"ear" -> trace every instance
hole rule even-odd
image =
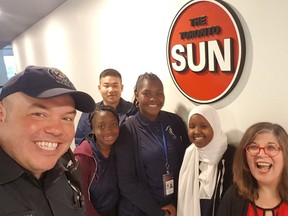
[[[136,106],[137,108],[139,103],[138,100],[138,92],[134,92],[134,102]]]
[[[121,93],[123,90],[124,86],[125,85],[121,84]]]
[[[98,91],[100,91],[101,87],[99,83],[98,87]]]
[[[2,101],[0,101],[0,122],[1,124],[4,120],[6,111]]]

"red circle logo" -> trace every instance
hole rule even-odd
[[[199,103],[211,103],[221,99],[230,93],[240,78],[243,69],[245,58],[245,40],[242,26],[235,13],[227,4],[221,1],[209,0],[198,0],[189,2],[181,8],[175,17],[169,30],[167,46],[167,57],[169,70],[174,83],[184,96],[193,101]]]

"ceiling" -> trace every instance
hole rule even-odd
[[[39,21],[44,17],[61,5],[68,0],[0,0],[0,49],[2,49],[6,46],[11,44],[12,40],[14,39],[23,32]]]

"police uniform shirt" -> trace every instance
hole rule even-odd
[[[23,215],[28,216],[28,215],[35,216],[33,215],[42,216],[61,216],[66,215],[73,216],[84,215],[84,208],[79,206],[79,204],[71,187],[68,183],[65,173],[64,167],[57,163],[53,169],[46,172],[41,180],[36,179],[31,173],[21,167],[0,148],[0,215],[15,215],[19,216]]]

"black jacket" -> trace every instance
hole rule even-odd
[[[228,145],[228,147],[218,164],[218,168],[217,179],[214,194],[212,198],[208,203],[211,203],[212,205],[205,206],[205,200],[201,200],[201,210],[202,216],[204,215],[216,215],[217,210],[221,201],[222,200],[225,193],[233,182],[233,178],[232,167],[235,151],[235,147],[231,145]],[[203,213],[204,210],[206,214]],[[208,206],[210,207],[208,210]]]
[[[247,214],[248,207],[249,201],[243,198],[239,195],[235,186],[233,185],[231,185],[229,189],[226,192],[221,202],[217,212],[217,216],[246,216]]]

